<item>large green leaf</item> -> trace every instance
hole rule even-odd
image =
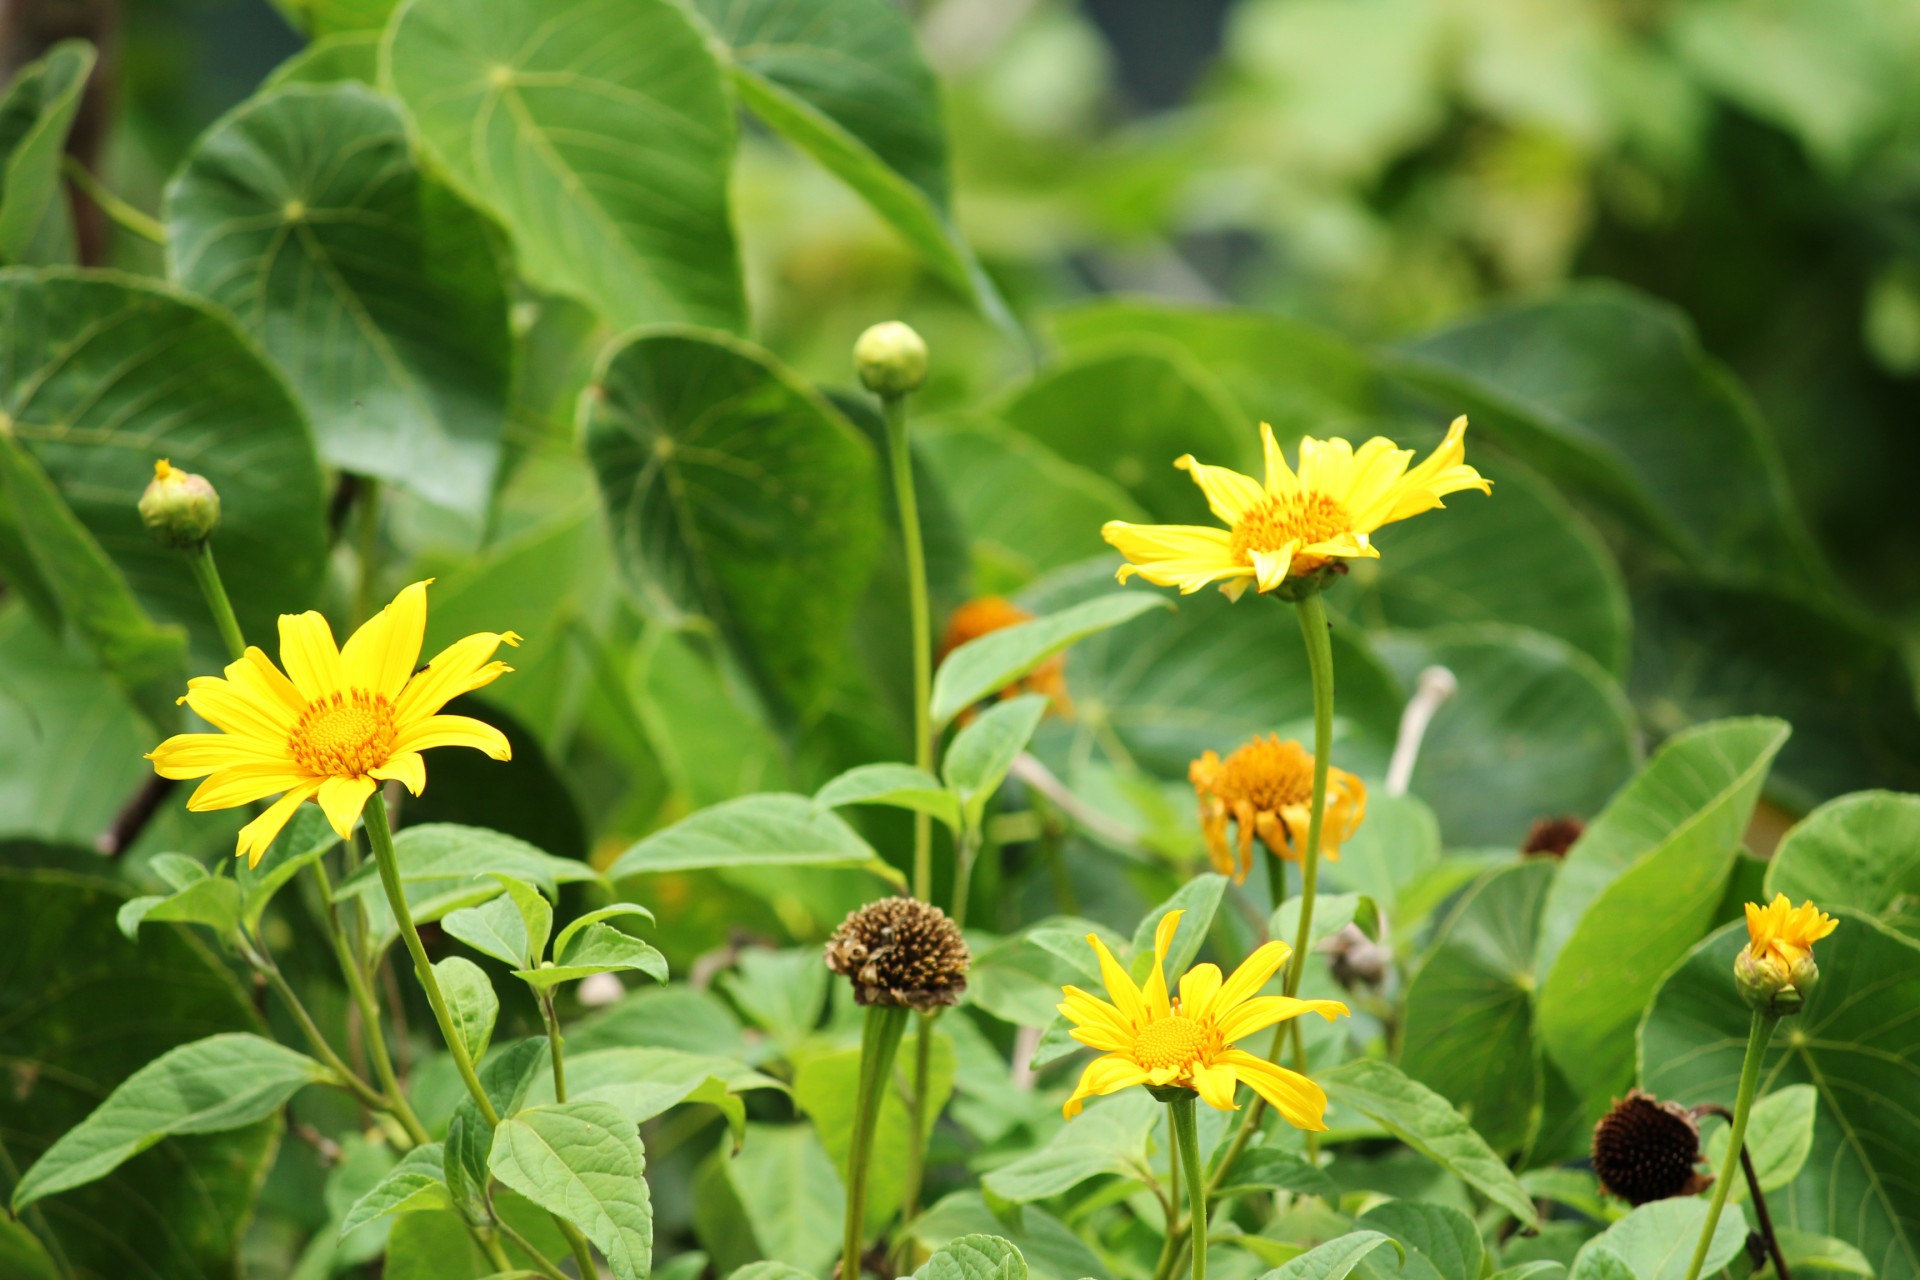
[[[1026,1280],[1029,1273],[1025,1259],[1018,1247],[998,1235],[973,1234],[956,1238],[940,1246],[913,1274],[914,1280]]]
[[[712,27],[730,64],[734,86],[744,103],[767,124],[846,183],[924,257],[930,267],[998,322],[1013,326],[1011,314],[949,219],[946,147],[936,81],[917,48],[910,20],[889,0],[821,0],[801,6],[782,0],[695,0],[691,8]]]
[[[1467,411],[1486,430],[1557,482],[1610,503],[1627,518],[1701,566],[1756,582],[1777,580],[1786,572],[1817,578],[1821,562],[1788,491],[1783,465],[1750,403],[1729,376],[1702,351],[1690,325],[1677,311],[1617,287],[1596,287],[1498,309],[1415,343],[1403,352],[1399,371],[1443,400],[1448,412]]]
[[[308,411],[321,452],[330,464],[395,482],[430,500],[477,517],[491,496],[505,418],[511,354],[506,275],[490,228],[469,206],[425,177],[412,160],[404,118],[390,101],[357,84],[291,87],[251,98],[203,135],[166,194],[171,277],[224,307],[255,336],[287,376]]]
[[[1540,817],[1593,814],[1637,762],[1632,714],[1617,684],[1589,658],[1551,636],[1515,628],[1484,624],[1388,634],[1374,639],[1381,656],[1410,688],[1423,668],[1437,664],[1451,670],[1458,682],[1457,694],[1439,710],[1426,734],[1410,788],[1434,809],[1448,844],[1519,846],[1532,823]]]
[[[1812,1151],[1800,1176],[1785,1190],[1768,1196],[1773,1218],[1784,1227],[1845,1240],[1865,1253],[1880,1280],[1914,1280],[1920,1270],[1920,1120],[1911,1104],[1920,1091],[1920,946],[1872,920],[1840,909],[1838,929],[1816,949],[1822,978],[1799,1015],[1781,1021],[1767,1049],[1760,1081],[1765,1092],[1800,1083],[1813,1085],[1819,1096]],[[1639,1075],[1643,1087],[1667,1099],[1732,1106],[1751,1017],[1732,989],[1732,966],[1747,933],[1737,921],[1697,945],[1661,987],[1639,1028]]]
[[[1538,1028],[1543,1045],[1583,1099],[1589,1118],[1597,1118],[1632,1074],[1628,1032],[1665,973],[1711,925],[1770,763],[1790,732],[1780,721],[1757,718],[1706,725],[1669,741],[1649,767],[1614,799],[1570,852],[1547,898],[1536,951],[1535,971],[1544,973],[1537,1004]]]
[[[1444,513],[1384,529],[1374,538],[1382,558],[1349,562],[1351,587],[1335,595],[1336,604],[1370,626],[1417,628],[1496,621],[1526,627],[1559,637],[1617,676],[1624,675],[1627,663],[1629,618],[1626,590],[1617,564],[1594,530],[1557,493],[1524,467],[1504,459],[1479,465],[1496,486],[1491,500],[1468,493],[1448,502]]]
[[[791,711],[815,710],[844,654],[846,633],[878,548],[880,506],[872,450],[844,416],[760,350],[713,332],[654,328],[608,352],[581,403],[583,430],[623,566],[650,609],[671,615],[704,615],[717,624],[768,696]],[[805,572],[781,572],[780,565],[804,565]]]
[[[1377,1205],[1355,1220],[1355,1228],[1381,1231],[1404,1246],[1406,1252],[1397,1273],[1406,1280],[1454,1280],[1457,1276],[1472,1280],[1482,1275],[1487,1253],[1474,1222],[1461,1211],[1445,1205],[1400,1198]]]
[[[1165,599],[1148,594],[1115,592],[1075,603],[1051,613],[971,639],[948,654],[934,675],[930,711],[936,724],[944,724],[965,709],[993,695],[1057,653],[1093,636],[1154,610],[1168,608]]]
[[[1204,462],[1250,472],[1259,447],[1256,429],[1214,377],[1178,347],[1149,337],[1106,344],[1046,369],[997,407],[997,416],[1008,425],[1031,436],[1066,461],[1118,482],[1155,520],[1179,524],[1213,524],[1204,496],[1188,474],[1174,467],[1175,459],[1190,453]]]
[[[646,1280],[652,1266],[653,1214],[645,1172],[645,1156],[634,1125],[619,1109],[603,1101],[587,1100],[526,1108],[502,1121],[495,1131],[489,1166],[494,1176],[536,1204],[575,1223],[604,1254],[617,1280]]]
[[[859,835],[832,811],[817,807],[808,797],[765,792],[710,807],[641,840],[623,852],[607,871],[612,880],[649,872],[756,866],[861,866],[894,880],[897,876]]]
[[[1292,1259],[1277,1269],[1265,1273],[1259,1280],[1343,1280],[1362,1264],[1366,1257],[1384,1245],[1399,1249],[1398,1245],[1390,1236],[1378,1231],[1361,1229],[1325,1242]]]
[[[1705,1200],[1695,1197],[1676,1197],[1644,1204],[1582,1247],[1570,1271],[1570,1280],[1680,1280],[1688,1274],[1690,1259],[1704,1228],[1708,1207]],[[1746,1240],[1745,1225],[1735,1214],[1725,1214],[1717,1225],[1701,1274],[1712,1275],[1727,1266],[1741,1252]],[[1609,1263],[1625,1264],[1625,1275]]]
[[[1404,1075],[1400,1070],[1380,1060],[1359,1058],[1318,1075],[1332,1102],[1362,1112],[1403,1142],[1462,1178],[1529,1227],[1538,1223],[1535,1205],[1509,1169],[1476,1130],[1443,1097]]]
[[[1920,695],[1900,640],[1882,624],[1775,590],[1732,588],[1692,579],[1662,578],[1637,585],[1634,600],[1636,630],[1631,692],[1655,732],[1671,733],[1694,721],[1734,715],[1772,714],[1794,725],[1794,737],[1781,753],[1768,791],[1790,807],[1805,810],[1844,792],[1873,787],[1920,791]]]
[[[65,40],[53,46],[41,59],[15,71],[0,102],[0,254],[0,263],[70,263],[74,256],[74,235],[64,196],[62,169],[67,138],[96,58],[94,49],[83,40]]]
[[[1148,1156],[1148,1139],[1160,1117],[1160,1107],[1142,1091],[1127,1091],[1086,1110],[1081,1116],[1057,1129],[1050,1142],[990,1172],[981,1181],[986,1190],[1006,1201],[1021,1203],[1049,1198],[1067,1191],[1093,1176],[1116,1175],[1146,1182],[1152,1171]]]
[[[0,972],[17,976],[0,986],[0,1057],[8,1063],[12,1086],[0,1093],[0,1121],[11,1180],[97,1107],[142,1066],[183,1044],[256,1027],[246,993],[188,930],[148,929],[136,943],[121,936],[113,922],[124,891],[90,877],[15,865],[0,869]],[[142,1258],[143,1275],[165,1280],[197,1280],[228,1273],[259,1181],[271,1159],[280,1122],[270,1117],[227,1133],[168,1138],[98,1180],[38,1202],[21,1219],[37,1233],[50,1237],[75,1273],[82,1276],[123,1276],[129,1255]]]
[[[1810,898],[1825,910],[1840,906],[1878,920],[1920,942],[1920,796],[1870,791],[1839,798],[1812,813],[1782,840],[1767,868],[1766,894],[1784,893],[1797,902]]]
[[[595,305],[614,326],[677,320],[739,330],[745,322],[745,303],[728,202],[728,180],[735,130],[720,67],[688,14],[668,0],[554,0],[535,6],[508,0],[414,0],[397,13],[382,51],[382,77],[406,103],[424,143],[458,182],[511,229],[525,275]]]
[[[1536,984],[1533,966],[1539,915],[1556,869],[1551,861],[1532,861],[1487,874],[1460,896],[1407,988],[1399,1060],[1406,1073],[1451,1101],[1495,1148],[1510,1152],[1526,1142],[1540,1088],[1540,1066],[1533,1047],[1532,992]]]
[[[750,1124],[741,1154],[729,1160],[723,1150],[702,1167],[694,1186],[694,1224],[701,1240],[716,1259],[743,1262],[761,1258],[784,1262],[816,1275],[827,1270],[840,1247],[846,1196],[833,1163],[811,1125]]]
[[[39,462],[14,440],[0,432],[0,500],[18,543],[8,549],[24,559],[9,556],[8,571],[24,573],[42,586],[59,620],[78,634],[127,699],[155,730],[164,733],[178,726],[181,718],[176,701],[185,685],[186,637],[176,628],[157,627],[134,596],[126,578],[68,506]]]
[[[214,547],[244,633],[259,642],[272,636],[276,614],[309,608],[325,557],[322,484],[307,425],[281,379],[232,324],[208,305],[156,285],[110,274],[49,270],[0,271],[0,407],[13,437],[38,459],[73,510],[121,569],[144,607],[159,621],[184,623],[206,665],[226,661],[226,652],[182,554],[153,543],[135,509],[159,457],[207,478],[221,495],[222,524]]]

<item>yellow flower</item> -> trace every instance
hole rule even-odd
[[[474,746],[499,761],[511,758],[507,739],[498,729],[469,717],[437,714],[446,703],[512,670],[492,657],[500,643],[516,646],[520,638],[512,632],[474,634],[457,641],[416,672],[425,629],[427,580],[407,587],[338,649],[326,620],[317,612],[281,616],[278,624],[284,673],[256,646],[225,668],[225,677],[195,677],[181,700],[222,732],[176,734],[147,755],[160,776],[175,779],[205,778],[188,802],[189,810],[208,811],[245,805],[279,793],[279,799],[240,831],[236,853],[256,864],[302,801],[316,799],[336,832],[346,839],[379,780],[397,780],[417,796],[426,784],[422,750],[442,746]]]
[[[1267,423],[1260,424],[1265,460],[1265,484],[1226,468],[1205,465],[1186,454],[1174,464],[1192,474],[1214,513],[1228,528],[1107,522],[1102,535],[1129,560],[1116,574],[1122,584],[1136,573],[1157,585],[1177,587],[1188,595],[1217,580],[1228,597],[1236,599],[1251,584],[1264,594],[1343,559],[1379,556],[1369,537],[1379,527],[1443,506],[1442,497],[1468,488],[1490,493],[1490,483],[1464,461],[1465,417],[1453,421],[1444,441],[1425,461],[1409,469],[1413,453],[1380,436],[1368,440],[1356,451],[1346,439],[1301,439],[1298,474],[1289,467]]]
[[[1064,987],[1065,1001],[1057,1007],[1075,1026],[1070,1035],[1081,1043],[1106,1052],[1089,1065],[1063,1111],[1069,1120],[1081,1112],[1085,1099],[1139,1084],[1191,1088],[1209,1105],[1221,1111],[1237,1110],[1233,1095],[1243,1080],[1298,1129],[1324,1130],[1325,1093],[1311,1079],[1232,1046],[1237,1040],[1308,1011],[1329,1019],[1349,1013],[1344,1003],[1255,994],[1289,958],[1292,948],[1282,941],[1263,944],[1226,980],[1214,964],[1199,964],[1178,981],[1178,998],[1171,997],[1163,965],[1182,912],[1169,911],[1156,931],[1154,967],[1143,989],[1137,986],[1097,936],[1089,935],[1111,1003],[1072,986]]]
[[[1809,900],[1794,909],[1784,893],[1778,893],[1767,906],[1747,902],[1745,910],[1750,939],[1749,950],[1753,960],[1784,975],[1811,956],[1813,943],[1828,936],[1837,928],[1838,921],[1817,909]]]
[[[1252,866],[1252,842],[1256,834],[1274,855],[1296,863],[1303,860],[1310,818],[1314,757],[1298,743],[1272,735],[1253,739],[1223,759],[1210,749],[1190,764],[1189,777],[1198,798],[1202,828],[1214,867],[1222,874],[1233,874],[1237,883],[1244,882]],[[1359,777],[1330,766],[1321,845],[1323,856],[1336,861],[1340,844],[1352,837],[1365,817],[1366,789]],[[1238,865],[1228,842],[1227,828],[1230,818],[1237,826]]]

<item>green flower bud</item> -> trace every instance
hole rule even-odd
[[[138,509],[146,528],[161,545],[182,549],[193,549],[205,544],[217,529],[220,519],[220,499],[214,488],[204,477],[174,468],[166,458],[155,462],[155,476],[139,500]]]
[[[872,326],[859,337],[853,351],[855,367],[862,382],[869,391],[884,397],[903,396],[919,388],[924,382],[928,366],[928,350],[924,341],[912,328],[901,322],[889,321]]]
[[[1811,956],[1789,966],[1773,955],[1755,958],[1750,947],[1742,947],[1735,961],[1734,972],[1736,986],[1742,998],[1751,1008],[1777,1018],[1798,1013],[1818,979],[1818,969]]]

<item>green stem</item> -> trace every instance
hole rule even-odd
[[[1739,1165],[1746,1129],[1753,1106],[1766,1045],[1777,1019],[1757,1009],[1753,1014],[1749,1037],[1728,1137],[1727,1152],[1715,1184],[1706,1219],[1686,1273],[1685,1280],[1697,1280],[1702,1270]]]
[[[540,994],[540,1003],[542,1016],[549,1040],[556,1102],[565,1103],[568,1099],[564,1067],[563,1044],[550,990]]]
[[[938,1015],[936,1011],[919,1015],[915,1054],[913,1090],[909,1105],[910,1123],[907,1166],[905,1170],[902,1223],[910,1223],[918,1216],[920,1195],[924,1178],[925,1156],[925,1136],[928,1123],[927,1106],[931,1069],[932,1030]]]
[[[356,551],[359,573],[354,605],[354,622],[357,627],[375,613],[378,571],[381,495],[380,482],[370,477],[360,476],[360,485]]]
[[[505,1220],[496,1216],[497,1229],[504,1235],[533,1263],[535,1268],[551,1280],[567,1280],[565,1273],[528,1239]],[[489,1252],[489,1261],[504,1272],[513,1270],[509,1261],[492,1256],[494,1251],[500,1251],[496,1241],[493,1250]],[[591,1268],[582,1273],[582,1280],[592,1280],[597,1273]]]
[[[879,1112],[909,1011],[902,1007],[868,1006],[864,1024],[858,1084],[851,1140],[841,1276],[843,1280],[860,1280],[864,1237],[864,1222],[872,1149]]]
[[[1300,920],[1293,952],[1282,989],[1289,998],[1298,995],[1311,938],[1330,762],[1334,699],[1334,680],[1330,635],[1324,603],[1317,593],[1298,601],[1297,611],[1309,659],[1314,698],[1314,768],[1308,833],[1303,858]],[[1305,1072],[1304,1059],[1296,1065]]]
[[[377,788],[371,795],[364,810],[365,825],[384,890],[402,938],[414,962],[417,977],[425,991],[442,1037],[483,1119],[490,1127],[499,1125],[499,1115],[478,1078],[471,1057],[453,1019],[423,946],[404,894],[383,796]]]
[[[883,396],[882,405],[908,579],[913,669],[913,710],[914,764],[927,773],[933,768],[933,739],[930,715],[932,647],[926,565],[907,428],[905,396]],[[915,812],[913,882],[915,896],[929,902],[932,894],[931,816],[924,812]]]
[[[1187,1182],[1189,1231],[1192,1260],[1191,1280],[1205,1280],[1206,1268],[1208,1217],[1208,1191],[1206,1175],[1200,1161],[1196,1115],[1197,1094],[1185,1090],[1167,1103],[1171,1127]]]
[[[232,660],[238,660],[244,656],[246,644],[208,543],[203,544],[188,552],[186,558],[198,586],[204,596]]]
[[[167,239],[164,226],[157,220],[114,194],[74,155],[68,154],[63,157],[63,173],[78,188],[115,224],[155,244],[165,246]]]
[[[242,939],[242,953],[250,965],[263,976],[285,1006],[318,1057],[339,1076],[342,1085],[367,1107],[381,1111],[388,1110],[388,1103],[355,1073],[328,1041],[269,953],[249,945]]]

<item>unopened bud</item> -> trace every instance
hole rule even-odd
[[[220,499],[214,488],[204,477],[172,467],[167,458],[155,462],[155,475],[138,502],[138,510],[148,531],[161,545],[183,549],[198,548],[210,539],[220,523]]]
[[[902,396],[917,390],[924,382],[928,367],[928,349],[923,339],[907,324],[890,320],[868,328],[855,343],[853,354],[856,370],[864,386],[876,395],[889,398]]]
[[[1774,955],[1755,957],[1750,947],[1742,947],[1735,961],[1734,972],[1737,990],[1751,1008],[1776,1018],[1798,1013],[1819,978],[1818,967],[1810,955],[1790,965]]]

